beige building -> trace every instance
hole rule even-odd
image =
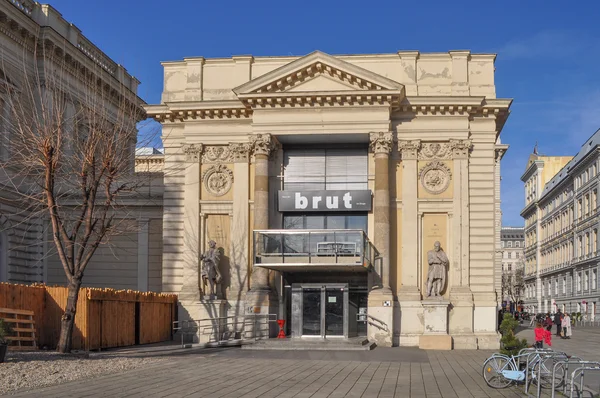
[[[81,77],[83,73],[96,77],[106,92],[119,93],[137,104],[144,103],[137,96],[138,80],[129,74],[123,66],[117,64],[86,38],[76,26],[63,18],[53,7],[26,0],[15,1],[0,0],[0,50],[2,54],[0,66],[0,127],[1,131],[0,156],[4,172],[12,173],[10,159],[12,137],[11,120],[7,87],[17,90],[26,90],[24,82],[25,73],[36,77],[36,68],[61,67],[61,81],[55,85],[65,88],[65,98],[84,98]],[[137,196],[124,199],[127,210],[118,216],[132,226],[132,231],[100,247],[85,272],[84,285],[89,286],[160,291],[162,286],[162,154],[141,153],[136,162],[136,168],[144,184]],[[63,284],[66,280],[62,266],[54,254],[48,219],[28,211],[27,204],[2,177],[0,189],[0,280],[18,283],[45,282],[51,284]],[[76,107],[70,101],[65,108],[72,113]],[[135,137],[135,120],[131,118],[132,137]],[[42,46],[52,57],[37,52]]]
[[[501,158],[507,147],[499,139],[512,100],[496,98],[493,54],[473,54],[466,50],[432,54],[408,51],[387,54],[334,56],[317,51],[305,56],[206,58],[197,57],[164,63],[164,88],[161,104],[146,106],[147,113],[162,123],[164,147],[163,291],[179,293],[182,306],[180,317],[199,318],[218,315],[271,314],[286,320],[286,334],[291,337],[346,338],[365,336],[379,345],[420,346],[424,348],[498,348],[496,325],[499,284],[501,277],[499,188]],[[217,301],[199,293],[200,257],[213,239],[222,251],[219,265],[223,278]],[[440,300],[427,298],[428,253],[438,240],[448,257],[447,280]]]
[[[515,274],[518,269],[523,268],[525,263],[524,254],[525,243],[523,227],[502,227],[501,232],[502,270],[503,279],[502,286],[503,293],[501,297],[506,309],[511,308],[511,303],[513,309],[517,309],[518,302],[523,298],[520,287],[520,281],[515,281]]]
[[[525,220],[526,247],[525,252],[526,264],[525,271],[526,309],[532,312],[581,312],[585,319],[592,320],[596,318],[598,311],[597,306],[600,300],[600,292],[598,288],[599,257],[598,244],[598,229],[600,225],[600,219],[598,215],[598,179],[600,131],[596,131],[583,145],[578,153],[573,157],[558,157],[531,155],[527,168],[521,180],[525,183],[526,206],[521,213]]]

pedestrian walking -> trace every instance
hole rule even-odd
[[[558,311],[554,317],[554,323],[556,326],[556,335],[560,337],[561,336],[562,320],[562,314],[559,309]]]
[[[562,320],[561,324],[563,331],[562,339],[570,339],[572,334],[571,323],[571,319],[568,313],[565,313]]]

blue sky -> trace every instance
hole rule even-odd
[[[54,0],[50,3],[108,55],[141,81],[139,95],[148,103],[159,103],[163,80],[161,61],[181,59],[188,56],[218,57],[244,54],[261,55],[303,55],[317,49],[332,54],[394,52],[398,50],[441,51],[468,49],[474,52],[498,52],[496,63],[496,88],[498,97],[513,98],[512,113],[500,137],[511,147],[502,161],[502,204],[504,225],[522,225],[523,189],[520,180],[527,158],[538,140],[540,152],[549,155],[574,155],[586,138],[600,127],[600,3],[596,1],[432,1],[301,1],[230,1],[86,0]]]

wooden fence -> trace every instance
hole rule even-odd
[[[110,289],[82,288],[79,295],[74,327],[72,348],[88,350],[144,344],[170,340],[172,336],[172,324],[176,319],[177,295],[128,291],[117,291]],[[54,348],[58,342],[61,325],[61,319],[67,300],[67,288],[38,285],[29,286],[0,283],[0,307],[31,310],[35,312],[36,332],[39,347]]]

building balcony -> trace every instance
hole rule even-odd
[[[262,267],[279,271],[299,272],[304,271],[353,271],[364,272],[372,269],[380,257],[379,253],[363,230],[344,229],[340,230],[310,230],[289,229],[285,230],[257,230],[253,232],[254,262],[254,267]]]

